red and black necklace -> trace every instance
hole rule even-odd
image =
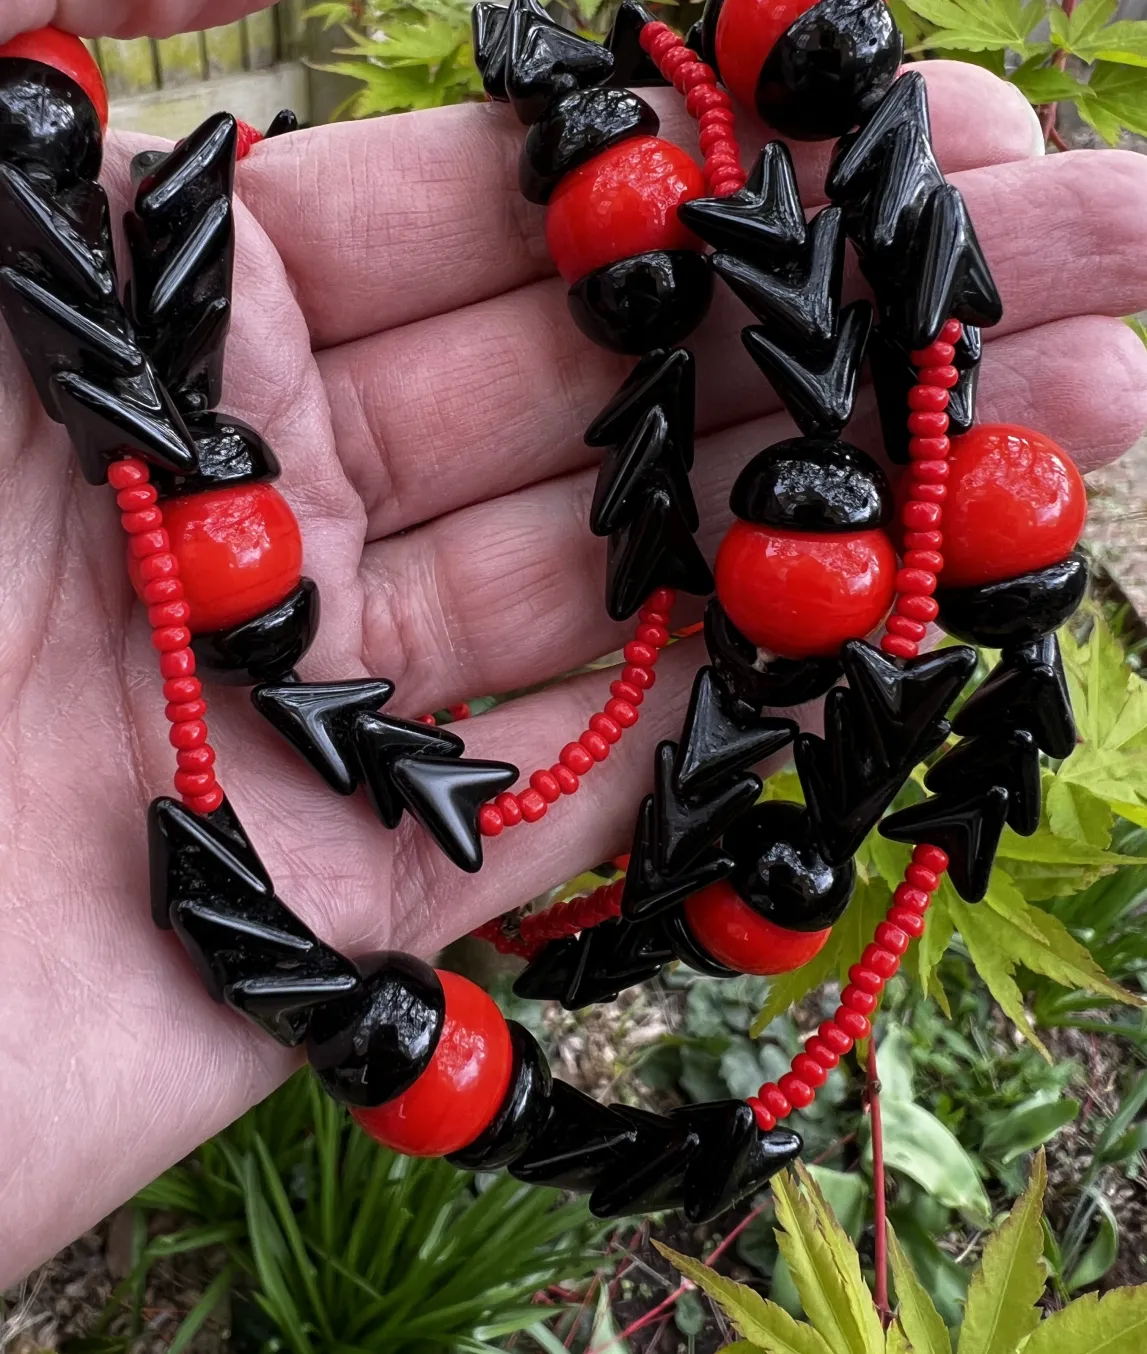
[[[319,625],[319,589],[302,575],[299,526],[276,489],[276,456],[255,429],[217,411],[231,304],[234,164],[260,137],[221,114],[172,149],[136,157],[134,206],[125,223],[132,275],[121,299],[108,201],[98,182],[108,105],[98,70],[79,41],[47,28],[0,48],[0,304],[48,413],[68,429],[87,480],[115,488],[134,587],[148,611],[177,762],[174,797],[153,800],[148,825],[153,920],[179,937],[213,997],[307,1054],[323,1085],[379,1140],[401,1151],[587,1192],[599,1216],[678,1206],[693,1220],[715,1216],[800,1153],[801,1138],[777,1122],[806,1105],[869,1023],[945,872],[966,901],[982,899],[1003,826],[1031,834],[1040,819],[1040,754],[1067,756],[1076,736],[1055,634],[1084,595],[1083,485],[1069,458],[1047,438],[1019,427],[974,424],[981,332],[1003,309],[959,191],[944,181],[933,156],[923,79],[899,69],[903,44],[883,0],[712,0],[686,39],[625,0],[604,46],[564,30],[533,0],[474,8],[475,56],[490,98],[509,102],[528,131],[520,158],[522,194],[546,208],[546,236],[578,327],[595,342],[639,360],[586,439],[604,453],[588,526],[606,540],[609,616],[639,620],[604,709],[519,791],[517,767],[467,758],[456,731],[381,713],[395,688],[384,678],[309,684],[296,673]],[[515,990],[574,1008],[609,999],[678,958],[714,976],[790,971],[817,954],[853,893],[853,855],[872,828],[915,849],[888,913],[850,974],[836,1014],[758,1096],[656,1114],[598,1102],[552,1077],[537,1042],[470,981],[403,954],[339,955],[286,907],[216,778],[202,678],[251,687],[254,707],[341,795],[363,790],[387,828],[409,812],[462,870],[481,868],[483,839],[540,819],[611,753],[652,689],[677,590],[705,596],[709,664],[698,671],[680,740],[660,743],[623,880],[544,912],[508,915],[480,930],[502,950],[528,959]],[[694,357],[682,344],[707,313],[716,275],[756,316],[743,341],[801,431],[750,460],[732,490],[734,520],[711,570],[693,540]],[[790,139],[837,139],[823,209],[806,222],[786,144],[770,142],[746,177],[734,136],[734,98]],[[888,459],[905,467],[896,496],[872,458],[843,440],[865,355],[869,358]],[[703,166],[661,137],[656,113],[634,89],[670,82],[698,122]],[[763,802],[756,764],[792,744],[806,805]],[[1001,649],[999,664],[950,725],[945,716],[976,665],[971,643]],[[924,801],[885,816],[914,769],[955,734],[960,737],[926,772]],[[847,238],[876,300],[840,304]],[[823,738],[773,713],[824,696]],[[931,621],[966,643],[919,654]],[[284,113],[267,134],[294,130]]]

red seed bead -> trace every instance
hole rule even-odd
[[[876,943],[898,956],[902,956],[908,948],[909,938],[902,928],[885,921],[879,924],[874,934]]]
[[[661,626],[649,624],[643,624],[638,627],[635,637],[637,641],[649,645],[655,649],[664,648],[669,642],[670,637],[668,630]]]
[[[580,785],[580,778],[567,767],[559,762],[551,767],[551,772],[563,795],[570,795],[576,793]]]
[[[877,944],[869,944],[864,950],[860,962],[863,967],[877,973],[886,980],[894,976],[899,969],[900,961],[898,956]]]
[[[118,491],[136,487],[148,483],[149,473],[143,462],[130,459],[110,463],[108,470],[108,479],[111,486]]]
[[[910,434],[923,438],[938,438],[946,435],[950,424],[949,416],[944,412],[914,411],[908,417],[907,424]]]
[[[166,679],[171,679],[194,676],[196,671],[196,662],[194,653],[190,648],[162,653],[159,662],[160,673]]]
[[[187,648],[191,641],[191,632],[186,626],[165,626],[153,631],[151,639],[153,647],[161,653],[178,651]]]
[[[876,996],[884,989],[885,979],[877,972],[867,968],[861,964],[855,964],[849,968],[848,974],[851,984],[865,992]]]
[[[189,722],[172,725],[169,731],[169,740],[172,746],[178,749],[194,748],[202,745],[207,741],[208,733],[207,726],[200,718]]]
[[[949,859],[947,855],[942,849],[930,844],[921,844],[914,849],[912,859],[913,863],[923,866],[938,876],[944,873],[948,869]]]
[[[893,614],[888,617],[885,623],[888,634],[901,637],[917,644],[924,639],[927,633],[927,626],[921,622],[915,621],[901,615]]]
[[[148,623],[154,628],[169,626],[185,626],[190,616],[190,609],[185,601],[180,600],[162,603],[148,608]]]
[[[644,700],[644,693],[642,689],[624,681],[616,680],[610,683],[610,693],[618,702],[627,703],[632,707],[638,707]]]
[[[165,580],[178,580],[179,572],[178,562],[168,550],[140,560],[136,568],[132,570],[132,561],[129,560],[129,567],[132,571],[133,584],[138,576],[139,583],[147,584],[154,581]],[[139,538],[134,538],[131,543],[133,548]],[[137,593],[139,588],[137,583]]]
[[[700,249],[701,243],[678,218],[677,206],[706,193],[702,171],[684,150],[657,136],[633,137],[606,149],[563,176],[549,201],[545,221],[546,242],[553,261],[567,283],[573,283],[604,266],[632,256],[656,250]]]
[[[514,1060],[513,1046],[508,1026],[493,1000],[471,981],[446,971],[437,971],[445,997],[445,1013],[441,1033],[425,1070],[405,1092],[377,1107],[351,1111],[358,1122],[372,1136],[394,1150],[410,1156],[442,1156],[462,1149],[481,1135],[495,1117],[509,1088]]]
[[[747,177],[741,172],[718,175],[710,182],[710,189],[713,196],[718,197],[728,196],[741,190],[747,181]]]
[[[840,999],[842,1005],[864,1015],[869,1015],[875,1010],[878,1003],[876,997],[871,993],[864,990],[850,983],[842,991]]]
[[[915,461],[910,468],[910,473],[914,481],[938,483],[946,482],[950,474],[950,466],[948,460],[932,459]]]
[[[161,528],[156,530],[146,531],[129,537],[130,559],[143,560],[149,556],[161,554],[167,556],[170,552],[170,540],[167,530]]]
[[[896,906],[919,914],[927,910],[931,901],[930,895],[927,891],[913,887],[905,882],[897,886],[893,899]]]
[[[908,355],[913,366],[926,369],[931,367],[951,365],[955,354],[955,348],[953,344],[937,340],[926,348],[913,351]]]
[[[667,48],[659,60],[660,69],[664,77],[673,81],[676,74],[683,66],[696,63],[696,54],[683,45],[675,45]]]
[[[788,1098],[777,1083],[768,1083],[761,1086],[758,1092],[758,1097],[768,1111],[778,1120],[787,1117],[792,1111],[793,1107]]]
[[[576,775],[581,776],[591,770],[594,764],[594,759],[586,749],[579,743],[569,743],[564,747],[559,755],[561,763]]]
[[[622,736],[622,728],[612,719],[604,713],[595,713],[589,720],[590,730],[604,738],[608,744],[613,744],[619,741]]]
[[[812,1087],[800,1077],[792,1072],[785,1074],[778,1079],[778,1087],[794,1108],[802,1109],[812,1104],[815,1097],[815,1093]]]
[[[672,76],[674,86],[681,93],[686,94],[690,90],[700,85],[713,85],[715,78],[712,70],[706,63],[695,61],[686,62],[678,66]]]
[[[839,1056],[844,1056],[852,1049],[854,1041],[851,1035],[833,1021],[825,1021],[818,1027],[818,1036]]]
[[[193,772],[177,771],[174,777],[174,784],[177,791],[182,795],[194,796],[208,793],[216,783],[214,773],[210,771],[197,773]]]
[[[948,495],[948,485],[940,483],[921,482],[913,485],[911,492],[914,499],[938,503],[944,502]]]
[[[530,824],[543,818],[548,810],[548,805],[545,799],[536,789],[530,788],[518,795],[518,800],[523,819]]]
[[[487,803],[481,807],[478,817],[478,824],[481,835],[488,837],[495,837],[501,834],[505,827],[504,819],[498,809],[493,804]]]
[[[523,814],[518,797],[511,793],[505,792],[498,795],[493,802],[501,815],[505,826],[510,827],[517,826],[522,820]]]
[[[155,579],[145,584],[141,596],[144,603],[150,607],[182,601],[184,596],[182,580],[177,577]]]
[[[943,519],[943,511],[938,504],[916,501],[908,501],[901,506],[900,520],[909,531],[925,531],[937,528]]]
[[[649,669],[655,665],[659,656],[659,651],[655,648],[638,640],[632,640],[626,644],[623,650],[623,655],[629,664]]]
[[[203,699],[193,701],[168,703],[165,708],[165,716],[170,723],[183,723],[202,718],[207,713],[207,704]]]
[[[819,1063],[825,1070],[830,1070],[839,1064],[840,1057],[820,1035],[814,1035],[808,1039],[805,1045],[805,1052]]]
[[[642,690],[648,690],[655,684],[656,674],[649,668],[642,665],[628,664],[623,668],[621,680]]]
[[[109,110],[107,93],[102,74],[90,52],[80,39],[55,27],[45,27],[21,33],[0,47],[0,58],[18,58],[38,62],[56,69],[80,86],[91,102],[103,129],[107,127]]]
[[[803,932],[780,927],[749,906],[727,881],[719,881],[691,895],[683,904],[684,916],[690,933],[701,949],[720,963],[738,972],[759,975],[776,975],[800,968],[815,956],[827,942],[832,928]]]
[[[891,907],[888,912],[886,918],[889,923],[898,927],[912,938],[918,938],[923,934],[926,925],[924,917],[919,913],[903,907]]]
[[[158,495],[155,485],[149,484],[123,490],[117,494],[117,507],[123,512],[138,512],[153,506],[157,501]]]
[[[836,655],[845,641],[866,636],[883,618],[894,600],[895,552],[887,535],[879,529],[839,534],[799,532],[735,521],[725,536],[717,556],[715,571],[717,596],[734,625],[755,644],[785,658]]]
[[[732,103],[727,93],[716,86],[699,85],[690,91],[685,100],[686,108],[690,116],[695,118],[711,113],[728,113],[732,116]]]
[[[915,436],[910,438],[908,450],[913,461],[927,461],[943,459],[949,455],[951,443],[949,437],[942,436]]]
[[[197,814],[204,815],[214,812],[222,805],[224,798],[222,789],[217,784],[214,789],[202,796],[191,796],[184,799],[185,805]]]
[[[703,154],[707,155],[719,145],[723,146],[729,144],[729,134],[727,124],[721,123],[712,123],[699,129],[699,145]]]
[[[628,702],[612,699],[605,704],[604,714],[622,729],[631,727],[638,722],[639,716],[638,711]]]
[[[731,130],[735,125],[736,115],[732,107],[731,101],[726,94],[724,100],[702,111],[698,117],[699,129],[703,131],[711,126],[722,125],[726,128],[726,135],[731,134]]]
[[[939,884],[939,876],[933,871],[921,864],[912,863],[906,868],[904,879],[907,886],[929,893],[935,891]]]
[[[815,1059],[807,1053],[800,1053],[793,1057],[791,1065],[793,1074],[803,1082],[815,1090],[823,1086],[827,1079],[827,1070]]]
[[[606,760],[609,754],[610,744],[597,730],[586,730],[581,736],[579,741],[585,750],[590,753],[594,762],[601,762]]]
[[[950,390],[958,384],[960,377],[958,370],[951,364],[922,367],[918,372],[918,379],[921,384],[928,387]]]
[[[917,594],[898,598],[896,611],[902,616],[921,622],[929,622],[935,619],[939,610],[939,605],[934,598]]]
[[[881,637],[880,646],[883,652],[893,657],[905,659],[911,659],[918,656],[919,650],[917,642],[895,634],[887,633]]]
[[[907,402],[910,409],[917,411],[940,413],[948,407],[950,397],[946,391],[936,386],[924,385],[918,385],[911,388],[908,393]]]
[[[204,771],[213,766],[216,760],[216,755],[214,750],[208,743],[195,748],[177,750],[177,764],[181,770],[196,771]]]
[[[551,772],[543,770],[537,770],[530,776],[530,784],[533,789],[538,792],[547,803],[556,802],[561,796],[561,791],[558,781]]]
[[[171,702],[178,702],[193,701],[199,699],[202,694],[202,685],[198,678],[194,677],[167,680],[163,685],[163,694],[166,701]]]
[[[959,342],[963,334],[963,327],[960,321],[950,318],[943,326],[938,337],[939,340],[953,345]]]
[[[256,484],[209,491],[170,500],[164,504],[164,519],[192,615],[191,628],[196,634],[225,629],[255,617],[283,600],[300,582],[303,545],[297,522],[284,498],[270,484]],[[133,581],[139,589],[137,571],[132,570]],[[133,547],[147,536],[132,538]]]
[[[920,531],[904,531],[902,538],[902,546],[906,551],[915,550],[922,550],[939,552],[943,546],[943,533],[939,530],[932,530]]]
[[[128,534],[133,535],[156,531],[163,526],[164,518],[163,512],[158,507],[148,507],[141,510],[125,512],[121,515],[121,525]]]
[[[1086,489],[1072,459],[1046,436],[1018,426],[983,424],[952,441],[951,480],[953,499],[946,512],[945,585],[964,587],[999,581],[1042,568],[1067,558],[1079,540],[1086,514]]]
[[[912,550],[906,552],[902,559],[902,563],[905,568],[918,569],[924,570],[932,574],[939,574],[944,568],[944,558],[938,551]]]
[[[753,1112],[756,1123],[762,1132],[771,1132],[776,1126],[777,1120],[768,1110],[762,1101],[755,1097],[750,1097],[746,1102]]]
[[[902,568],[897,573],[895,579],[896,592],[929,595],[935,591],[938,582],[936,575],[926,570],[915,568]]]
[[[871,1025],[866,1016],[848,1007],[842,1006],[836,1013],[834,1018],[839,1027],[855,1041],[867,1038],[871,1032]]]

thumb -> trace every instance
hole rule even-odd
[[[267,7],[267,0],[4,0],[0,7],[0,44],[21,33],[50,25],[84,36],[100,36],[122,38],[144,35],[158,37],[225,24]]]

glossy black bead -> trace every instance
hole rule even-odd
[[[982,335],[980,329],[973,325],[965,324],[960,339],[955,346],[956,350],[953,361],[960,375],[956,386],[949,391],[948,413],[950,425],[949,432],[953,435],[959,435],[968,431],[976,423],[976,405],[980,367],[983,351]]]
[[[908,392],[917,384],[916,370],[911,362],[909,350],[878,325],[871,335],[867,351],[881,423],[883,444],[889,459],[898,464],[908,464],[910,433],[905,413]],[[954,358],[959,375],[958,384],[949,391],[949,435],[956,436],[966,432],[976,422],[976,403],[982,342],[979,329],[966,325]]]
[[[749,353],[780,396],[793,419],[808,437],[836,436],[850,420],[866,344],[872,324],[872,309],[868,302],[858,301],[841,311],[838,334],[825,355],[797,354],[770,338],[768,326],[751,326],[742,331],[742,338]]]
[[[520,121],[528,125],[538,120],[552,100],[575,89],[597,86],[612,76],[613,56],[606,48],[567,29],[551,18],[536,0],[511,0],[507,7],[479,0],[472,12],[474,56],[486,93],[491,99],[510,102]]]
[[[298,586],[281,603],[249,621],[224,631],[211,632],[195,636],[191,646],[201,668],[206,669],[217,682],[230,685],[254,685],[264,682],[277,682],[293,670],[309,648],[317,632],[320,614],[318,585],[304,577]]]
[[[80,180],[97,180],[102,164],[103,136],[97,111],[85,91],[67,75],[44,63],[14,56],[0,58],[0,160],[58,189],[64,189]]]
[[[781,801],[766,801],[742,816],[725,835],[724,849],[736,862],[729,881],[747,904],[776,925],[796,931],[816,931],[835,924],[849,903],[855,884],[855,866],[851,859],[833,866],[819,851],[808,813],[801,806]]]
[[[640,33],[646,24],[653,21],[653,16],[636,0],[622,0],[604,43],[613,57],[613,70],[609,80],[610,85],[620,89],[669,85],[653,60],[640,44]]]
[[[307,1040],[307,1056],[326,1092],[340,1102],[363,1108],[379,1106],[406,1091],[424,1071],[438,1043],[445,1017],[445,998],[440,980],[430,966],[410,955],[383,951],[358,960],[362,980],[355,992],[314,1012]]]
[[[602,151],[634,136],[656,136],[660,125],[658,116],[645,100],[625,88],[579,90],[553,103],[531,127],[524,141],[519,162],[519,185],[522,195],[530,202],[544,205],[564,176]]]
[[[353,748],[347,758],[348,766],[353,759],[356,771],[361,772],[370,804],[386,828],[397,828],[407,804],[393,776],[393,767],[398,758],[419,755],[438,757],[460,757],[465,749],[464,741],[449,729],[429,727],[418,722],[380,716],[375,713],[361,712],[355,719],[352,731]]]
[[[1008,793],[1007,822],[1020,835],[1031,836],[1039,827],[1041,807],[1041,772],[1039,750],[1033,735],[1025,729],[1013,729],[1007,733],[962,740],[927,772],[924,784],[930,791],[955,797],[962,797],[995,786],[1002,786]]]
[[[886,475],[867,454],[843,441],[806,437],[782,441],[760,452],[742,470],[729,497],[733,514],[745,521],[799,531],[826,532],[852,532],[887,526],[892,517],[893,501]]]
[[[1011,579],[976,586],[939,588],[935,595],[940,607],[939,622],[948,633],[969,643],[998,648],[1028,644],[1058,629],[1076,610],[1086,595],[1088,568],[1085,556],[1077,550],[1064,561]]]
[[[759,1192],[775,1174],[798,1157],[804,1142],[796,1131],[780,1128],[765,1132],[758,1128],[751,1108],[744,1101],[730,1100],[682,1107],[671,1112],[673,1121],[684,1121],[698,1143],[683,1180],[682,1209],[688,1222],[699,1223],[714,1219],[741,1200]]]
[[[368,679],[315,683],[291,682],[259,685],[251,693],[252,702],[261,715],[311,764],[338,793],[348,795],[354,792],[359,780],[359,763],[356,746],[356,722],[361,714],[377,712],[395,692],[393,684],[385,679]]]
[[[518,976],[514,984],[515,995],[528,1000],[556,1000],[567,1010],[579,1010],[587,1005],[614,1001],[621,991],[654,978],[674,953],[659,919],[614,918],[571,937],[549,943]]]
[[[232,200],[238,131],[234,117],[217,113],[157,162],[153,160],[137,185],[134,208],[123,221],[133,263],[129,305],[137,331],[178,406],[189,413],[213,408],[221,398],[225,346],[231,318],[231,294],[235,244]]]
[[[805,248],[774,259],[732,251],[716,252],[711,259],[713,269],[755,315],[775,342],[796,352],[827,351],[836,339],[843,275],[845,236],[840,208],[823,208],[809,224]]]
[[[606,448],[620,446],[631,439],[651,409],[660,409],[664,414],[669,434],[687,469],[691,469],[694,461],[695,389],[695,358],[687,348],[662,349],[654,350],[643,356],[604,409],[592,420],[583,437],[587,446]]]
[[[715,587],[711,571],[693,537],[686,512],[673,498],[665,484],[659,484],[644,496],[631,520],[611,535],[606,560],[606,609],[611,618],[620,621],[634,614],[654,589],[663,586],[701,596],[709,595]]]
[[[806,222],[790,152],[783,141],[766,143],[757,159],[743,189],[723,197],[699,198],[680,204],[677,215],[687,226],[716,250],[757,266],[799,259],[806,241]]]
[[[792,708],[823,695],[839,680],[842,670],[838,659],[814,657],[799,659],[771,658],[763,662],[757,647],[735,627],[717,600],[713,598],[706,609],[704,628],[705,639],[711,662],[735,702],[739,718],[752,719],[765,707]]]
[[[677,439],[673,436],[663,409],[655,407],[648,410],[629,438],[617,448],[607,450],[600,467],[590,511],[590,529],[598,536],[609,536],[637,518],[652,492],[660,488],[676,508],[689,531],[697,531],[699,518],[686,467]]]
[[[568,293],[568,306],[575,323],[584,334],[602,347],[637,356],[682,342],[704,319],[712,300],[712,275],[704,256],[693,250],[654,251],[630,257],[595,270],[575,283]]]
[[[948,873],[957,892],[968,902],[979,902],[987,892],[992,866],[1008,812],[1008,791],[1000,786],[994,786],[965,798],[943,794],[895,813],[880,823],[881,834],[894,841],[916,844],[927,843],[940,847],[949,857]]]
[[[673,878],[686,872],[701,862],[731,824],[753,805],[761,793],[762,783],[759,777],[747,770],[727,774],[696,788],[687,796],[679,792],[675,783],[676,743],[666,740],[658,745],[655,755],[654,778],[654,863],[659,874]]]
[[[509,1166],[509,1174],[527,1183],[571,1190],[592,1189],[598,1177],[609,1167],[623,1162],[636,1137],[634,1126],[615,1108],[601,1104],[583,1092],[562,1081],[554,1081],[549,1115],[521,1157]]]
[[[657,864],[661,853],[658,840],[654,798],[651,794],[643,801],[639,811],[622,898],[622,915],[628,919],[637,920],[660,916],[693,893],[727,876],[733,865],[731,857],[716,850],[708,850],[687,870],[670,874]]]
[[[529,1031],[515,1021],[507,1021],[513,1050],[513,1062],[509,1087],[503,1102],[492,1121],[476,1140],[446,1158],[455,1166],[463,1169],[488,1171],[503,1168],[522,1156],[544,1127],[550,1115],[553,1090],[553,1080],[546,1057]]]
[[[757,764],[792,742],[799,726],[787,719],[751,718],[747,721],[739,717],[737,703],[714,668],[706,666],[697,673],[673,771],[674,787],[678,794],[688,796],[709,791],[728,777]]]
[[[280,464],[273,450],[257,430],[233,416],[210,412],[186,415],[185,422],[196,450],[198,464],[196,470],[186,474],[174,473],[156,468],[150,478],[165,498],[244,484],[270,482],[279,477]]]
[[[1055,758],[1066,758],[1074,749],[1078,736],[1057,636],[1053,633],[1026,644],[1005,648],[995,669],[968,699],[952,723],[955,732],[963,736],[989,735],[1000,738],[1018,727],[1029,731],[1044,752]]]
[[[720,80],[720,76],[716,53],[716,31],[720,12],[725,0],[705,0],[701,18],[695,26],[698,31],[698,53],[701,59],[710,65]]]
[[[683,909],[677,907],[665,915],[663,922],[664,928],[675,957],[697,972],[715,978],[730,978],[738,976],[737,971],[720,962],[706,950],[692,930]]]
[[[783,135],[802,140],[826,140],[844,135],[878,104],[894,80],[903,55],[903,39],[884,0],[821,0],[801,15],[775,43],[763,65],[756,88],[756,107],[764,121]]]
[[[512,786],[520,775],[518,768],[508,763],[436,757],[423,754],[396,758],[390,769],[391,778],[403,798],[406,808],[459,868],[474,874],[481,868],[483,856],[477,816],[483,803]]]
[[[300,121],[294,110],[287,108],[279,111],[275,116],[265,132],[265,139],[270,140],[282,135],[290,134],[300,129]]]

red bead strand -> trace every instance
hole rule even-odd
[[[166,716],[171,724],[169,739],[177,753],[178,769],[173,780],[184,804],[197,813],[207,814],[221,807],[224,796],[214,774],[215,754],[207,740],[206,710],[187,624],[190,614],[179,575],[179,564],[171,548],[155,486],[151,484],[148,467],[141,459],[127,458],[109,466],[108,478],[117,495],[123,529],[128,534],[130,554],[137,567],[152,633],[152,644],[159,654],[160,671],[165,680]]]
[[[871,1021],[886,983],[897,972],[911,935],[921,935],[926,911],[949,861],[941,849],[923,844],[917,847],[884,921],[877,928],[874,942],[867,947],[860,961],[849,970],[849,982],[841,993],[840,1005],[832,1019],[823,1023],[791,1062],[791,1070],[774,1083],[765,1083],[748,1102],[761,1129],[768,1132],[795,1109],[807,1108],[830,1071],[857,1041],[870,1036]]]
[[[746,182],[734,129],[735,119],[732,100],[728,93],[718,85],[715,72],[692,51],[674,30],[664,23],[653,21],[641,28],[639,41],[661,73],[685,97],[687,111],[698,121],[700,146],[704,157],[703,172],[710,193],[715,196],[725,196],[739,191]]]
[[[554,905],[541,912],[523,915],[518,921],[515,935],[506,930],[504,918],[494,918],[472,933],[477,937],[488,941],[501,953],[532,960],[548,942],[572,936],[620,915],[625,882],[623,878],[587,894]]]

